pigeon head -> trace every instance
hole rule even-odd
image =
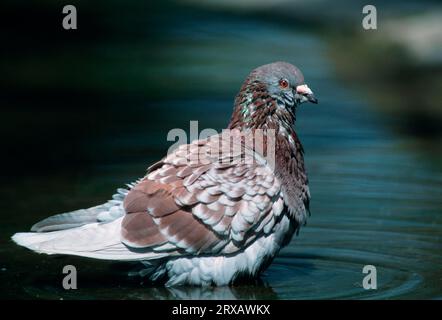
[[[309,87],[305,84],[303,74],[298,68],[291,64],[286,62],[276,62],[258,67],[251,72],[244,82],[239,93],[236,98],[235,103],[234,113],[231,120],[230,128],[237,127],[260,127],[270,118],[267,116],[280,116],[292,118],[293,123],[295,108],[300,104],[306,102],[318,103],[318,101]]]
[[[252,72],[250,76],[253,80],[265,84],[268,92],[272,98],[285,105],[291,107],[298,104],[309,101],[313,103],[317,103],[317,99],[314,97],[313,93],[304,82],[304,76],[298,68],[291,64],[284,62],[276,62],[259,67]]]

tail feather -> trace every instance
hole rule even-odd
[[[18,244],[39,253],[50,254],[62,254],[109,260],[120,260],[131,261],[157,259],[161,258],[167,255],[150,251],[136,251],[132,250],[123,244],[120,240],[120,228],[122,217],[114,221],[106,223],[95,223],[89,224],[76,228],[45,233],[17,233],[11,239]]]
[[[47,218],[34,225],[31,229],[32,232],[16,233],[11,239],[18,244],[39,253],[50,254],[60,254],[73,255],[108,260],[127,260],[125,261],[151,260],[154,264],[154,260],[162,258],[168,255],[167,253],[158,253],[148,249],[144,250],[130,248],[123,244],[120,239],[121,222],[125,213],[123,206],[124,199],[129,191],[139,181],[127,185],[129,189],[118,189],[116,194],[112,197],[113,199],[101,205],[87,209],[83,209],[56,215]]]
[[[61,214],[55,215],[47,218],[35,224],[31,227],[31,231],[36,232],[48,232],[69,229],[82,226],[86,224],[97,222],[97,217],[100,212],[102,212],[104,205],[103,206],[99,206],[88,209],[83,209]]]
[[[129,190],[127,189],[120,188],[114,196],[113,194],[113,199],[103,204],[87,209],[83,209],[51,216],[33,225],[30,231],[37,232],[49,232],[69,229],[79,227],[88,224],[98,222],[105,222],[112,221],[124,215],[123,201]],[[131,188],[133,185],[127,185]]]

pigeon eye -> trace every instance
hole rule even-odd
[[[282,79],[280,80],[279,81],[279,86],[284,89],[288,88],[289,86],[289,84],[287,80],[286,79]]]

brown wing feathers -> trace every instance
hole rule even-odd
[[[126,245],[134,247],[157,247],[168,242],[190,254],[203,253],[215,253],[220,251],[230,242],[228,251],[234,251],[241,246],[241,242],[254,237],[247,232],[256,229],[263,232],[275,220],[267,216],[282,212],[282,207],[277,206],[278,212],[272,213],[272,203],[279,198],[279,183],[270,171],[260,165],[234,161],[235,157],[241,161],[242,154],[238,153],[230,158],[230,163],[221,163],[219,157],[213,158],[210,142],[203,140],[179,148],[172,154],[153,166],[147,176],[129,192],[124,203],[126,213],[122,225],[122,240]]]

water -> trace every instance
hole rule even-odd
[[[3,196],[0,232],[0,285],[2,298],[91,299],[240,299],[375,299],[442,298],[442,171],[420,152],[414,140],[391,132],[383,116],[373,111],[372,102],[360,93],[351,90],[336,78],[333,64],[325,53],[325,44],[319,35],[276,25],[255,19],[233,18],[227,15],[208,16],[202,25],[185,19],[200,13],[191,11],[178,22],[172,19],[167,26],[162,25],[163,37],[148,45],[160,48],[141,62],[132,42],[125,50],[134,55],[131,60],[120,62],[124,68],[133,67],[129,73],[143,83],[152,100],[130,97],[132,85],[122,80],[123,99],[118,92],[113,94],[111,81],[104,109],[95,110],[92,119],[103,118],[98,131],[75,127],[66,130],[84,130],[95,133],[72,147],[84,161],[40,173],[29,164],[25,169],[28,173],[8,180],[8,185],[0,188]],[[52,257],[36,254],[15,245],[8,239],[14,232],[27,230],[34,222],[51,214],[91,206],[106,201],[116,188],[143,175],[147,166],[164,155],[171,143],[166,141],[166,133],[174,127],[188,129],[190,120],[199,120],[200,130],[208,127],[220,130],[229,120],[233,96],[250,68],[273,60],[287,60],[302,66],[308,83],[320,100],[320,105],[303,105],[298,112],[297,130],[306,150],[305,160],[310,180],[312,215],[307,225],[278,256],[259,282],[230,288],[182,288],[168,289],[129,279],[125,275],[127,265],[72,257]],[[78,290],[64,291],[61,286],[63,265],[74,264],[78,271]],[[365,290],[362,286],[364,265],[374,265],[377,269],[378,290]],[[64,110],[66,117],[94,125],[100,121],[85,120],[90,114],[85,109]],[[119,53],[112,50],[112,44],[99,44],[95,50],[107,53],[111,63]],[[56,116],[41,119],[49,129],[58,127],[61,120]],[[136,42],[140,52],[146,53],[147,44]]]

